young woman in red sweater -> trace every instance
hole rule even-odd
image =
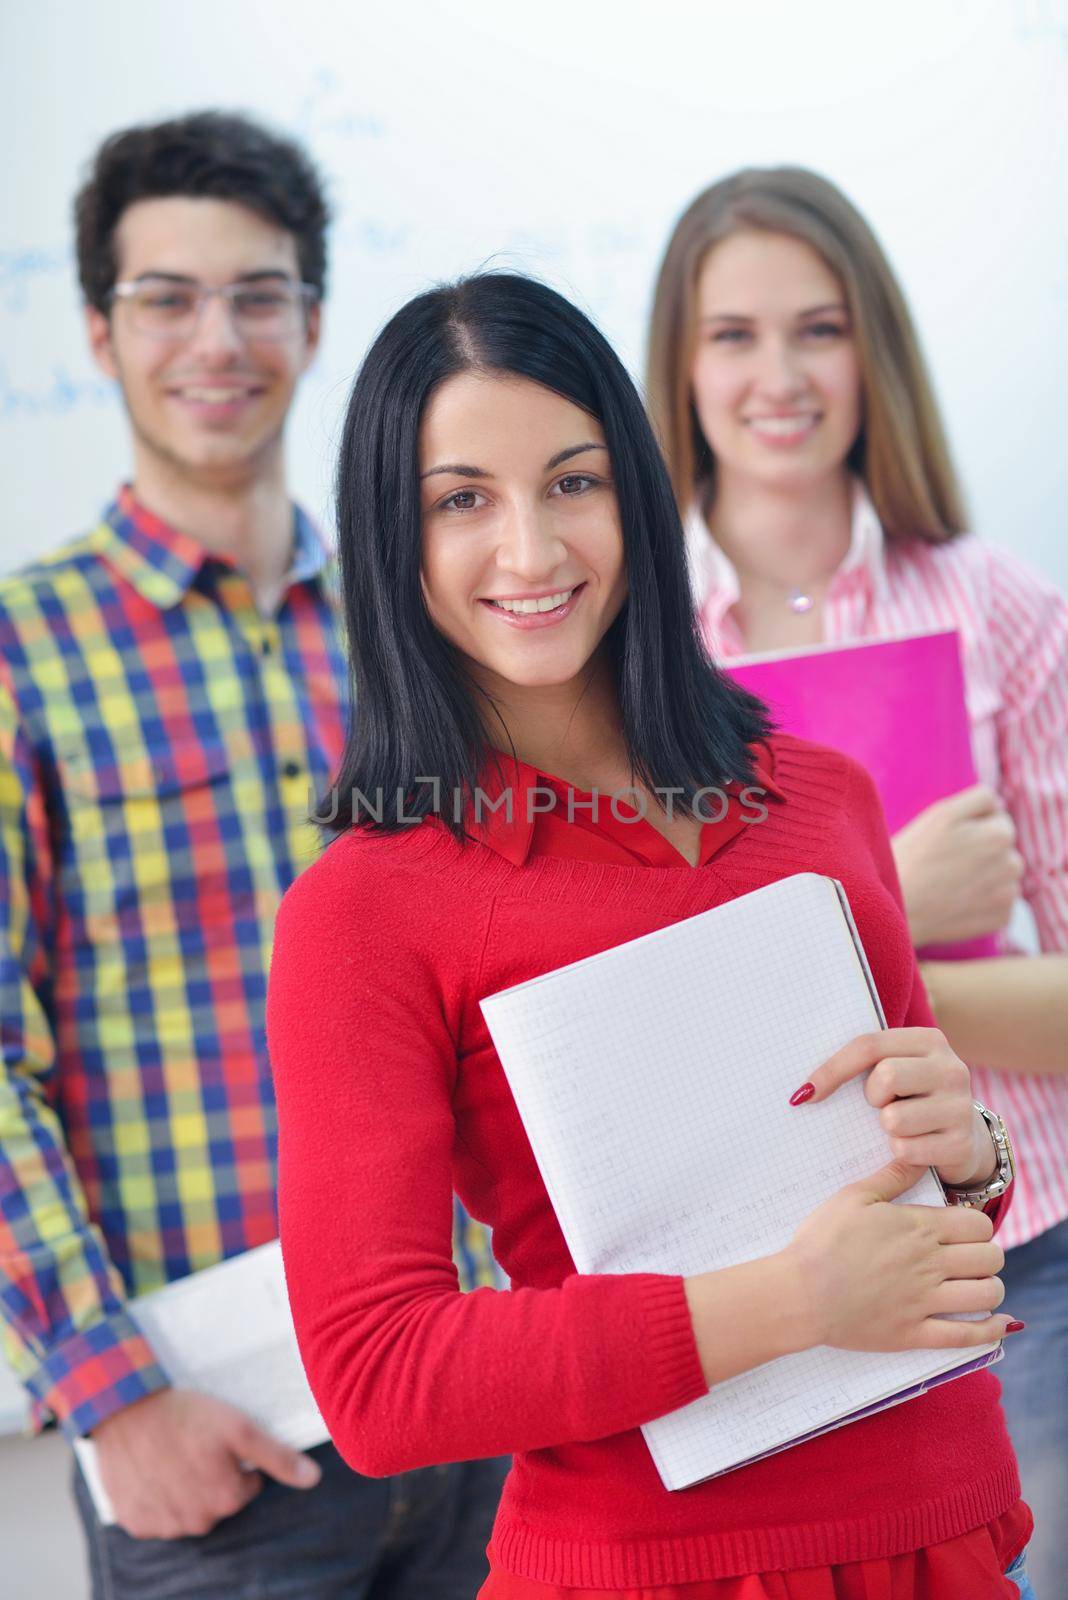
[[[324,819],[340,836],[287,894],[278,920],[267,1017],[280,1116],[279,1229],[304,1365],[335,1442],[356,1470],[380,1475],[457,1459],[515,1453],[491,1545],[491,1600],[640,1596],[686,1600],[992,1600],[1021,1592],[1005,1575],[1031,1531],[992,1375],[986,1371],[679,1494],[663,1489],[638,1428],[733,1375],[808,1346],[879,1350],[980,1345],[1015,1327],[999,1306],[1001,1252],[981,1209],[892,1206],[928,1163],[960,1189],[982,1189],[997,1165],[987,1126],[970,1101],[967,1070],[934,1028],[917,974],[882,816],[867,775],[841,755],[768,731],[762,708],[715,673],[692,626],[683,539],[666,472],[632,383],[592,324],[554,292],[520,277],[487,274],[412,300],[379,335],[352,390],[338,470],[341,571],[359,715]],[[576,1274],[477,1004],[486,995],[803,870],[842,880],[881,994],[890,1030],[847,1047],[799,1088],[797,1112],[861,1072],[888,1134],[887,1167],[827,1200],[778,1255],[695,1277]],[[452,1189],[489,1225],[512,1289],[459,1293],[449,1245]],[[697,795],[718,790],[709,816]]]

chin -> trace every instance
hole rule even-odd
[[[806,458],[799,456],[795,458],[784,457],[769,461],[765,459],[755,465],[750,475],[753,480],[775,489],[800,492],[810,488],[841,468],[841,461],[810,457]]]
[[[263,445],[257,441],[229,439],[223,440],[216,437],[208,441],[201,440],[187,448],[176,452],[177,457],[192,471],[225,475],[229,473],[245,474],[262,453]]]
[[[560,688],[574,681],[581,672],[586,661],[572,662],[557,665],[539,664],[532,662],[513,662],[503,663],[491,668],[499,678],[518,687],[526,689],[551,689]]]

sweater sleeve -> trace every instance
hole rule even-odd
[[[459,1291],[451,1248],[451,1158],[455,1135],[451,1096],[457,1057],[440,965],[475,961],[475,940],[466,941],[464,911],[439,924],[418,873],[370,870],[358,840],[343,837],[290,889],[279,912],[268,999],[268,1034],[279,1112],[279,1215],[282,1250],[297,1336],[308,1379],[335,1443],[355,1470],[371,1475],[600,1438],[635,1427],[697,1398],[705,1388],[681,1278],[656,1275],[571,1276],[558,1288]]]

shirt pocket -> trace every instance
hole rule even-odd
[[[125,754],[119,749],[113,759],[96,763],[82,750],[57,755],[61,801],[60,875],[64,901],[94,923],[94,938],[106,930],[99,923],[134,912],[159,922],[161,913],[181,923],[226,886],[227,821],[234,816],[228,752],[222,745],[192,741],[187,746]]]

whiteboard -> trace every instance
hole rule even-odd
[[[290,421],[289,457],[295,493],[328,525],[332,460],[347,388],[371,335],[412,292],[488,262],[538,273],[592,313],[636,375],[641,369],[652,278],[671,223],[697,190],[735,166],[790,161],[814,166],[842,185],[872,220],[903,280],[920,325],[978,528],[1068,587],[1068,452],[1063,449],[1063,383],[1068,341],[1068,0],[900,0],[892,9],[839,0],[764,0],[748,7],[730,0],[542,0],[534,7],[491,0],[409,0],[394,6],[324,0],[35,0],[14,0],[3,10],[0,79],[7,201],[0,219],[0,461],[8,497],[0,537],[0,570],[88,526],[130,464],[118,401],[86,356],[70,254],[69,207],[83,164],[101,137],[120,126],[209,104],[259,113],[305,140],[327,175],[337,209],[325,343]]]
[[[488,264],[537,273],[593,315],[636,376],[641,372],[652,279],[672,222],[700,187],[740,165],[791,162],[812,166],[843,186],[871,220],[896,266],[916,314],[978,529],[1068,587],[1068,454],[1063,445],[1063,388],[1068,338],[1068,0],[896,0],[894,7],[858,6],[854,0],[656,0],[538,0],[536,7],[491,0],[408,0],[396,5],[320,0],[9,0],[0,17],[0,126],[3,130],[5,203],[0,212],[0,467],[6,502],[0,528],[1,571],[88,527],[130,466],[126,432],[115,392],[97,373],[86,352],[70,246],[70,204],[85,162],[102,137],[122,126],[209,105],[258,113],[305,141],[327,177],[336,212],[323,348],[301,391],[287,434],[292,485],[305,506],[329,527],[332,462],[348,387],[369,339],[400,303],[432,283]],[[16,1396],[0,1391],[0,1427],[21,1409]]]

